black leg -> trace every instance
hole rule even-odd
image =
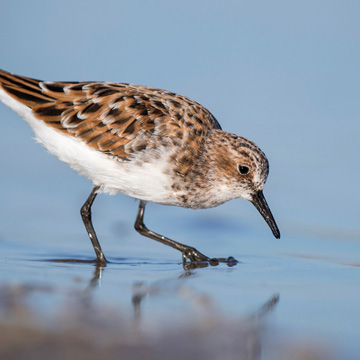
[[[182,252],[183,260],[184,264],[188,258],[191,261],[209,261],[212,260],[195,249],[195,248],[184,245],[168,238],[158,234],[148,229],[145,225],[143,221],[144,213],[146,202],[141,200],[140,201],[138,212],[135,224],[135,229],[141,234],[148,237],[160,242]]]
[[[91,215],[91,207],[95,198],[100,187],[98,186],[94,186],[90,195],[82,207],[80,212],[89,237],[91,241],[95,251],[97,259],[95,260],[100,264],[105,264],[107,261],[104,255],[92,224]]]

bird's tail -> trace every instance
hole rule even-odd
[[[53,101],[53,97],[43,94],[41,86],[42,81],[13,74],[0,70],[0,88],[4,93],[0,92],[0,99],[8,105],[8,101],[5,100],[10,96],[18,102],[30,108],[32,108],[37,105],[51,101]]]

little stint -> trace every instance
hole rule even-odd
[[[25,119],[35,133],[37,140],[50,152],[93,182],[92,192],[81,209],[81,215],[96,254],[96,261],[100,264],[105,264],[106,260],[93,227],[91,217],[91,207],[96,196],[100,192],[111,194],[122,193],[140,200],[135,229],[141,234],[181,251],[184,262],[208,262],[212,260],[192,247],[182,244],[149,230],[143,220],[146,202],[197,209],[214,207],[235,198],[243,198],[252,202],[268,224],[276,238],[280,238],[280,233],[263,194],[263,188],[269,172],[268,159],[256,144],[243,137],[223,131],[212,113],[198,103],[186,97],[167,91],[133,84],[100,82],[60,82],[42,81],[13,74],[0,70],[0,99]]]

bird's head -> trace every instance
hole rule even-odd
[[[221,180],[219,189],[227,199],[236,198],[243,198],[251,202],[261,214],[269,226],[276,238],[280,238],[280,233],[273,216],[263,194],[263,190],[269,171],[269,164],[265,155],[256,144],[244,138],[237,135],[224,132],[220,130],[217,130],[212,133],[214,135],[211,147],[212,157],[210,173],[215,182],[215,178]]]

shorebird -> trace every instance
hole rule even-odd
[[[106,260],[92,224],[91,207],[95,198],[99,192],[111,194],[121,193],[139,199],[140,203],[134,227],[139,233],[181,251],[184,262],[208,262],[212,260],[192,247],[180,243],[149,230],[143,221],[146,202],[196,209],[215,207],[235,198],[243,198],[253,203],[267,223],[276,238],[280,238],[279,230],[263,194],[263,188],[268,176],[269,164],[265,155],[255,143],[243,137],[223,131],[219,123],[211,112],[198,103],[184,96],[160,89],[124,83],[96,82],[61,82],[43,81],[8,73],[0,70],[0,99],[25,119],[33,130],[37,141],[53,154],[94,183],[91,193],[81,209],[81,216],[95,251],[97,264],[105,264]]]

